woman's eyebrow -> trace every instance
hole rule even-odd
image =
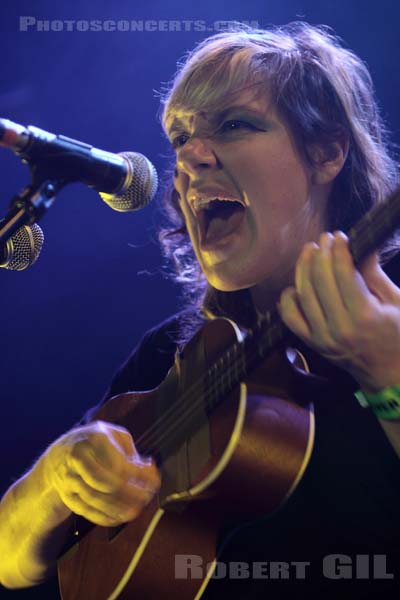
[[[222,120],[227,117],[230,113],[238,111],[243,111],[256,117],[260,118],[265,116],[264,112],[250,107],[246,104],[234,104],[229,106],[217,115],[218,120]]]
[[[169,136],[173,133],[177,131],[182,131],[183,128],[184,130],[184,126],[183,121],[178,118],[175,117],[171,125],[172,126],[166,127],[166,132]]]

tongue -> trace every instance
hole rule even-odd
[[[205,231],[205,237],[204,241],[207,243],[213,243],[235,231],[239,226],[243,219],[244,215],[244,207],[243,207],[236,203],[224,203],[215,215],[216,216],[211,216]]]

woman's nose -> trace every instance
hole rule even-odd
[[[177,150],[177,162],[176,162],[178,171],[184,172],[189,175],[198,174],[199,170],[202,170],[215,167],[218,163],[218,160],[213,150],[211,141],[207,138],[191,137],[183,146]]]

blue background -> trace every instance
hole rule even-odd
[[[41,223],[45,236],[45,246],[36,265],[23,273],[0,271],[1,349],[1,420],[0,429],[1,491],[22,473],[50,442],[72,425],[85,410],[101,398],[116,369],[146,330],[174,312],[178,306],[179,288],[161,276],[162,259],[156,240],[160,217],[157,203],[139,213],[119,214],[108,208],[94,191],[76,183],[65,188]],[[12,6],[0,5],[0,49],[3,62],[0,81],[0,116],[72,137],[111,152],[126,150],[140,151],[150,158],[161,176],[170,150],[158,123],[159,100],[155,91],[171,78],[182,55],[210,32],[181,31],[129,32],[57,32],[19,31],[19,16],[33,16],[39,19],[203,20],[210,28],[215,20],[253,20],[261,26],[303,19],[315,24],[329,24],[370,66],[385,119],[393,133],[393,141],[400,142],[400,88],[398,23],[400,10],[393,1],[276,0],[239,2],[231,0],[228,10],[220,0],[198,8],[175,0],[166,4],[160,0],[144,3],[125,0],[111,3],[104,1],[68,2],[15,0]],[[29,182],[29,170],[10,151],[0,148],[0,215],[5,215],[10,198]],[[51,584],[34,590],[13,592],[0,590],[1,598],[57,598]]]

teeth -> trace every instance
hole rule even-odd
[[[206,209],[205,210],[209,209],[211,205],[216,199],[198,199],[196,200],[195,200],[193,205],[196,212],[202,210]]]
[[[193,208],[196,213],[202,210],[210,210],[213,203],[217,201],[220,202],[237,202],[241,204],[243,203],[236,198],[218,197],[213,198],[197,198],[193,200]]]

